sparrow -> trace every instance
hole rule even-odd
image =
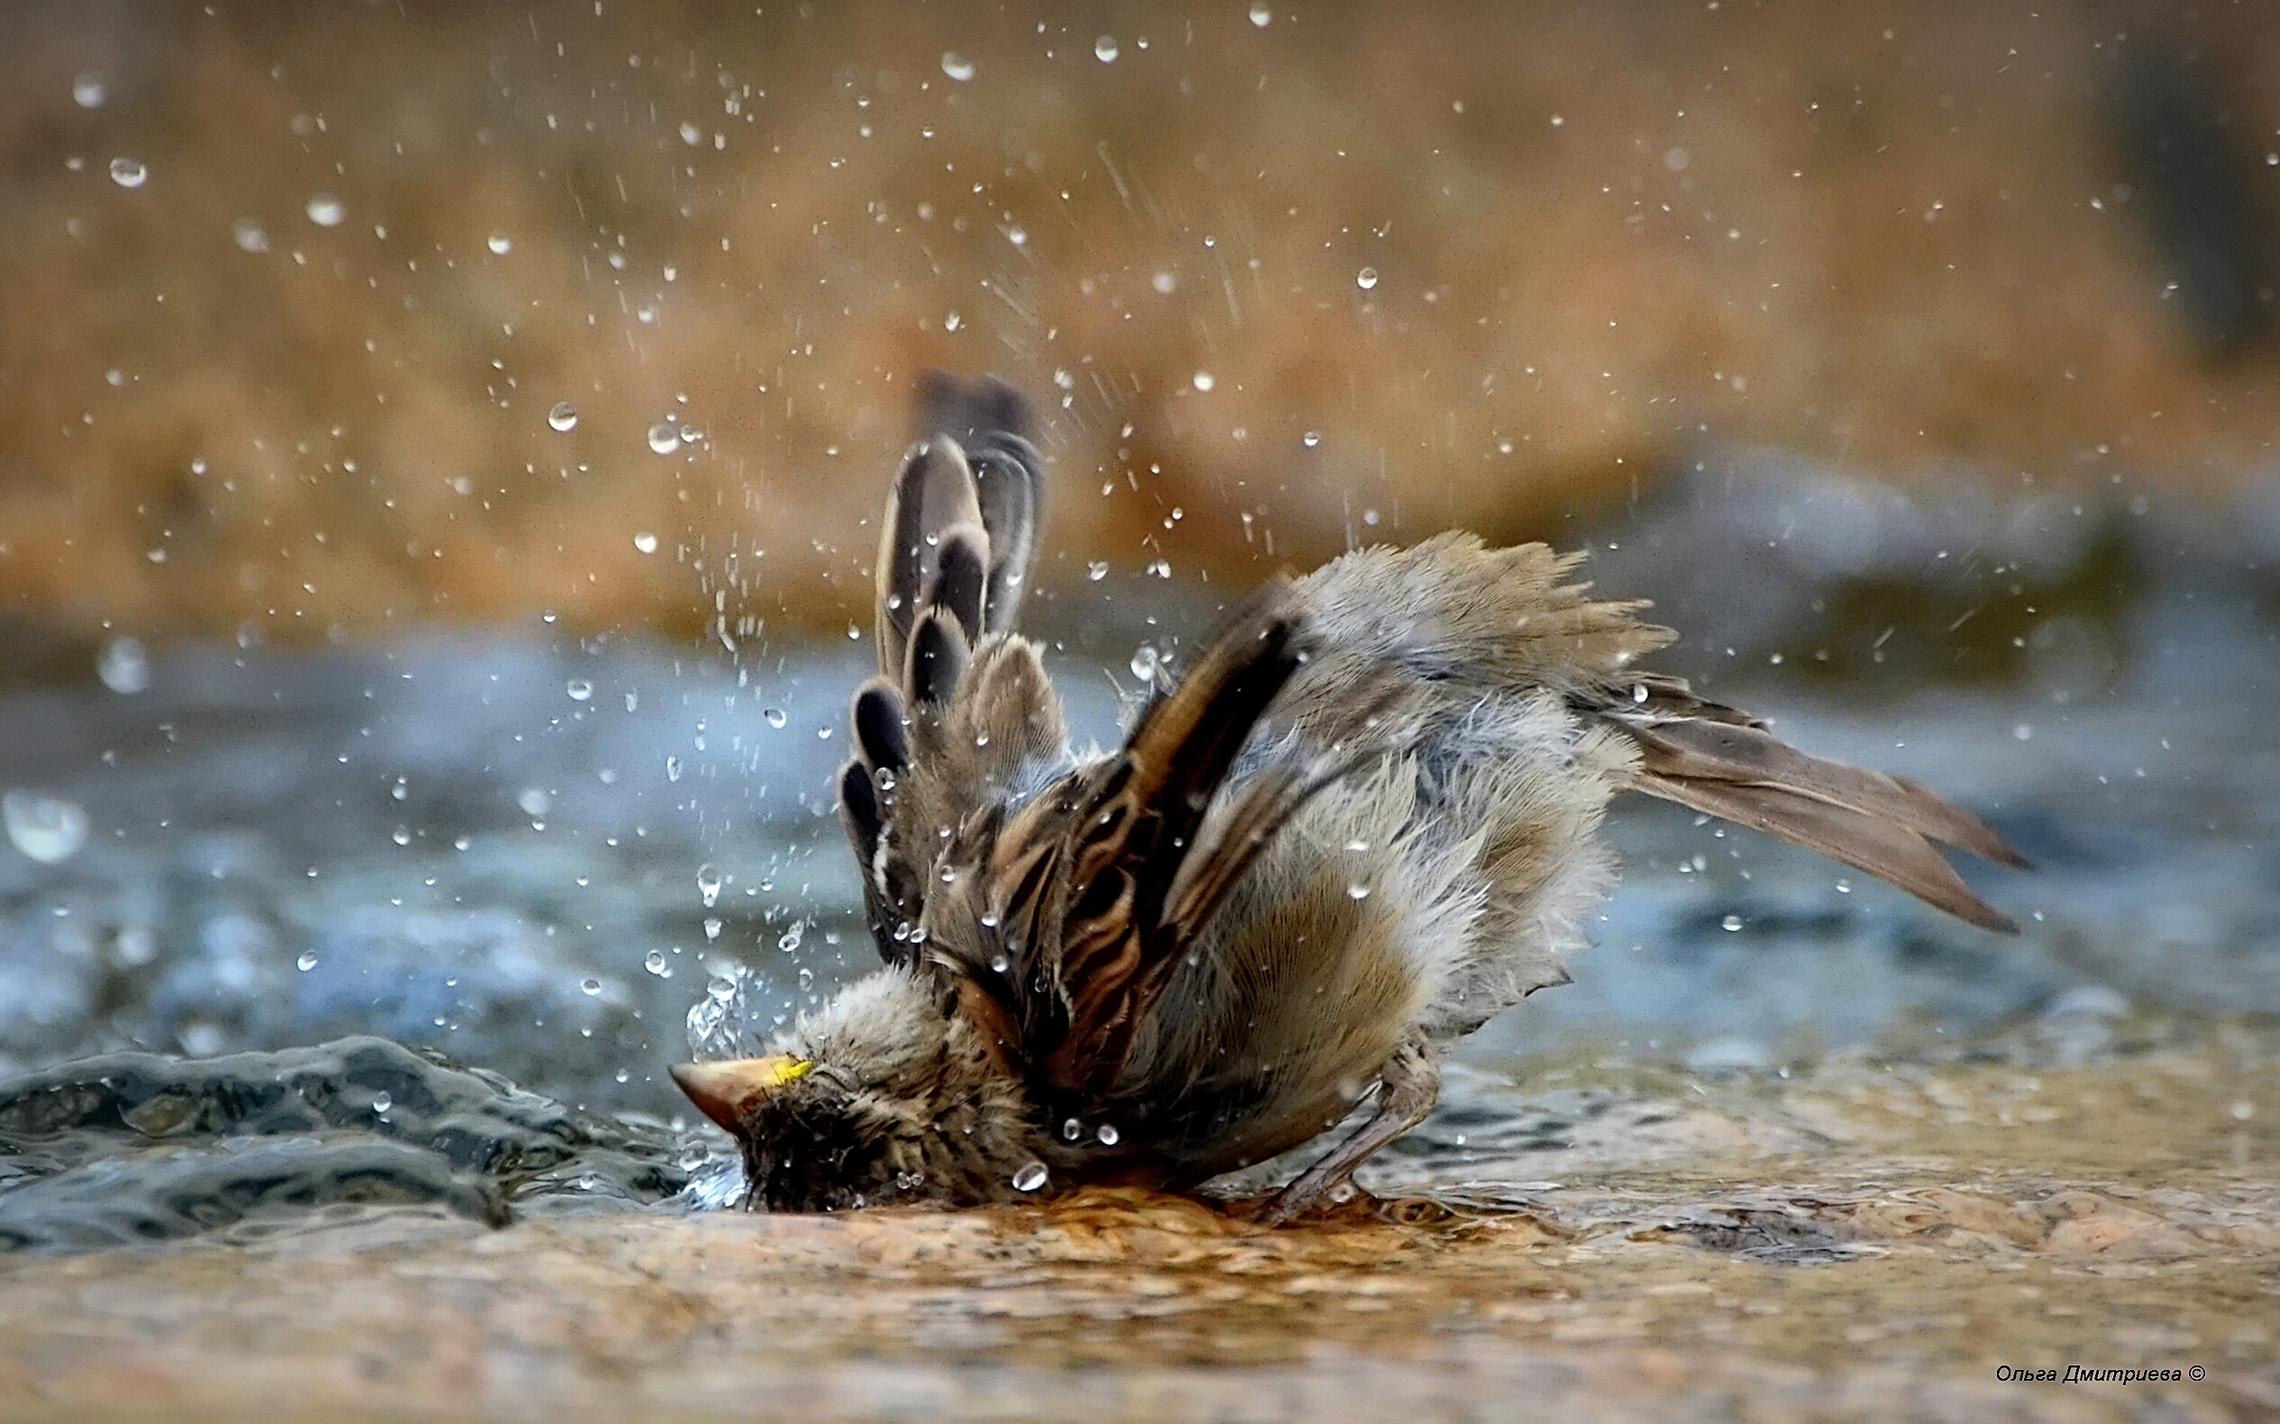
[[[854,756],[838,773],[838,809],[860,868],[865,918],[884,964],[798,1019],[764,1057],[676,1066],[677,1084],[740,1145],[751,1207],[782,1211],[1014,1202],[1094,1183],[1183,1191],[1303,1145],[1357,1116],[1359,1125],[1271,1199],[1259,1219],[1280,1224],[1319,1202],[1435,1106],[1441,1050],[1538,990],[1570,982],[1566,964],[1616,873],[1600,829],[1610,796],[1643,792],[1814,850],[1991,931],[2016,927],[1966,886],[1935,843],[2014,867],[2026,861],[1980,820],[1912,781],[1811,756],[1778,740],[1762,721],[1639,664],[1676,636],[1644,618],[1645,601],[1599,599],[1575,576],[1582,558],[1533,543],[1497,549],[1464,532],[1351,552],[1298,579],[1272,579],[1233,607],[1180,676],[1161,669],[1116,748],[1076,748],[1038,646],[1016,627],[1038,551],[1046,477],[1026,401],[1001,381],[922,380],[921,433],[889,488],[876,570],[878,671],[851,698]]]

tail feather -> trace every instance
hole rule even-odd
[[[1744,713],[1705,702],[1703,718],[1684,715],[1694,698],[1681,681],[1657,679],[1649,702],[1597,708],[1601,716],[1628,735],[1640,753],[1631,788],[1758,830],[1869,873],[1977,926],[2014,934],[2018,926],[1972,892],[1932,843],[1944,843],[1995,863],[2024,868],[2030,863],[1982,821],[1914,781],[1813,756],[1785,744]]]
[[[1891,822],[1919,836],[1949,844],[1995,863],[2024,868],[2028,861],[1984,823],[1916,782],[1809,755],[1779,740],[1763,728],[1720,721],[1675,720],[1628,726],[1643,750],[1646,769],[1668,780],[1721,783],[1736,789],[1767,788]]]
[[[1644,768],[1633,777],[1633,788],[1777,837],[1873,875],[1977,926],[2006,933],[2017,933],[2017,924],[1978,897],[1923,836],[1896,820],[1833,803],[1784,786],[1667,776]]]

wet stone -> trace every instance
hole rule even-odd
[[[0,1159],[16,1166],[21,1178],[0,1195],[0,1243],[67,1249],[189,1235],[261,1213],[308,1210],[343,1203],[430,1203],[478,1220],[503,1221],[510,1207],[543,1213],[659,1203],[688,1185],[672,1136],[661,1130],[573,1109],[516,1088],[502,1077],[376,1037],[356,1037],[308,1048],[190,1060],[148,1053],[114,1053],[0,1081]]]

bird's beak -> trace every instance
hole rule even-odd
[[[763,1099],[811,1071],[813,1062],[786,1053],[759,1058],[674,1065],[669,1071],[675,1082],[698,1109],[723,1129],[737,1132],[743,1111],[756,1100]]]

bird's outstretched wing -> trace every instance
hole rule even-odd
[[[1290,584],[1268,583],[1233,610],[1174,691],[1148,704],[1118,750],[1072,769],[1026,798],[970,819],[947,837],[928,891],[924,922],[926,958],[961,981],[960,1010],[983,1020],[1045,1101],[1076,1106],[1107,1092],[1123,1068],[1137,1033],[1226,897],[1277,831],[1351,763],[1337,754],[1278,758],[1235,779],[1237,759],[1293,675],[1309,658],[1312,639]]]
[[[856,690],[851,709],[855,754],[839,771],[839,811],[861,867],[867,921],[884,960],[906,963],[916,954],[930,874],[950,836],[1005,798],[1008,785],[1033,765],[1067,759],[1065,720],[1034,646],[1015,631],[1019,609],[1036,561],[1044,466],[1028,435],[1029,407],[1013,389],[991,379],[969,384],[931,373],[920,385],[921,437],[893,479],[882,523],[875,622],[879,672]]]

